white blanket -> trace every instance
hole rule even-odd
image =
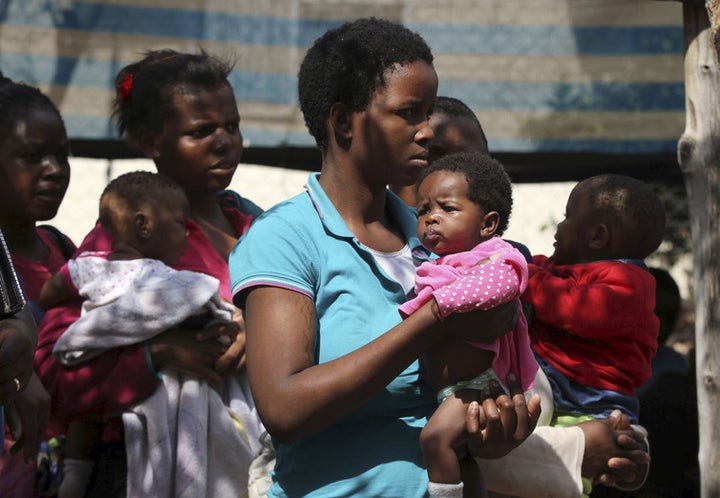
[[[157,260],[143,259],[124,261],[112,261],[86,253],[68,263],[70,276],[80,295],[84,298],[82,315],[60,336],[52,351],[62,364],[75,365],[98,355],[107,350],[139,343],[149,339],[175,326],[191,316],[208,311],[218,320],[230,321],[235,307],[221,299],[218,293],[219,281],[213,277],[198,272],[174,270]]]
[[[128,465],[128,498],[159,498],[246,497],[248,492],[248,470],[253,457],[260,451],[260,435],[262,430],[246,381],[227,381],[224,386],[231,401],[228,406],[205,382],[189,379],[173,373],[163,374],[163,381],[150,398],[123,414]],[[243,434],[235,427],[230,414],[231,409],[235,418],[241,420],[244,427]]]
[[[162,372],[160,384],[150,397],[123,413],[128,469],[128,498],[164,498],[241,497],[247,496],[248,470],[252,459],[261,449],[260,436],[264,430],[258,416],[246,377],[224,379],[219,394],[204,381],[172,372]],[[78,364],[111,349],[145,341],[193,315],[210,310],[215,318],[228,321],[232,318],[233,306],[218,297],[218,279],[200,273],[174,270],[156,260],[108,261],[101,257],[83,256],[70,265],[70,275],[81,294],[86,297],[83,314],[59,339],[53,351],[64,364]]]

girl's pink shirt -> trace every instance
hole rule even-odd
[[[12,256],[14,266],[23,283],[27,299],[31,301],[36,301],[39,297],[40,291],[44,283],[65,264],[66,260],[58,246],[58,242],[54,236],[46,230],[38,228],[34,229],[41,240],[49,249],[49,256],[43,261],[38,261],[15,255]]]
[[[59,242],[56,236],[44,229],[36,228],[36,232],[41,241],[49,248],[49,255],[45,260],[39,261],[12,254],[13,263],[22,282],[28,301],[34,302],[38,300],[42,286],[53,274],[61,269],[66,262],[65,256],[59,246]],[[48,423],[47,435],[53,436],[63,433],[62,424],[58,424],[52,417]],[[67,237],[68,250],[75,249],[74,243]]]

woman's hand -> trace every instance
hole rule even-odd
[[[233,322],[225,322],[212,325],[199,332],[183,329],[171,329],[160,334],[149,341],[149,349],[153,364],[158,371],[166,369],[189,375],[195,376],[205,380],[213,386],[220,385],[220,375],[216,369],[216,364],[234,342],[239,327]]]
[[[497,386],[488,393],[481,391],[481,401],[473,401],[468,408],[466,422],[467,430],[471,437],[468,443],[468,449],[471,455],[478,458],[489,459],[501,458],[518,446],[530,435],[535,428],[541,412],[540,396],[536,394],[526,403],[525,396],[516,377],[511,373],[506,380],[511,394],[507,395]]]
[[[197,339],[203,341],[213,339],[217,339],[225,342],[229,347],[217,361],[214,367],[217,373],[224,375],[235,375],[244,372],[246,367],[245,346],[245,325],[241,310],[236,307],[232,317],[232,322],[222,324],[218,327],[208,327],[204,329],[197,334]]]
[[[33,374],[33,358],[37,333],[34,321],[27,307],[13,317],[1,319],[0,324],[0,406],[15,399],[28,384]]]
[[[22,450],[25,461],[30,462],[36,458],[41,443],[44,437],[49,415],[51,399],[37,375],[33,372],[26,387],[13,402],[5,406],[8,424],[13,438],[16,442],[10,451],[14,454]]]
[[[236,375],[242,373],[246,370],[246,361],[245,348],[246,338],[244,326],[244,322],[241,317],[239,322],[236,317],[234,324],[237,327],[234,339],[225,352],[217,361],[215,365],[216,371],[222,375]]]

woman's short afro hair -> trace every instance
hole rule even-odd
[[[422,60],[432,65],[433,56],[429,47],[421,36],[396,22],[371,17],[355,20],[328,31],[318,38],[307,52],[298,72],[299,103],[307,128],[322,151],[327,150],[328,142],[326,123],[332,104],[341,102],[354,111],[361,111],[366,108],[375,89],[384,84],[384,74],[388,69]]]

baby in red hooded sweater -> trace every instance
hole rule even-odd
[[[554,405],[553,424],[572,425],[586,419],[607,417],[614,409],[620,409],[636,423],[639,405],[635,390],[646,382],[651,373],[651,361],[657,349],[658,319],[654,313],[655,299],[655,281],[642,260],[658,248],[664,236],[665,214],[661,201],[647,185],[626,175],[606,174],[589,178],[576,185],[569,196],[564,220],[557,226],[554,254],[550,258],[537,255],[529,266],[530,278],[522,300],[531,307],[530,334],[532,348],[553,389]]]

